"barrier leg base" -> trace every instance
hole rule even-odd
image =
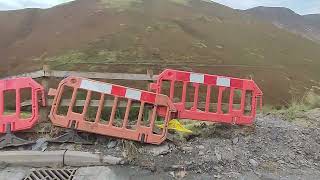
[[[32,144],[36,142],[33,141],[29,141],[18,137],[13,134],[12,135],[11,128],[11,124],[7,124],[6,127],[6,134],[0,138],[0,149],[7,147],[13,147]]]
[[[48,141],[48,142],[63,143],[68,143],[85,144],[93,144],[93,143],[86,140],[81,137],[75,129],[68,129],[66,133],[59,136],[55,138]]]

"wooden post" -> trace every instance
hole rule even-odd
[[[48,65],[44,65],[43,68],[43,75],[41,81],[42,86],[44,87],[45,93],[45,97],[47,97],[46,95],[49,89],[49,81],[50,69]],[[48,102],[46,107],[41,107],[40,110],[40,118],[39,122],[41,123],[42,122],[47,122],[48,120],[49,111],[50,107],[48,107]],[[48,101],[48,99],[45,100]]]
[[[152,79],[154,74],[152,69],[147,69],[147,74],[150,78],[151,79]]]
[[[244,114],[250,114],[252,110],[252,98],[253,94],[252,93],[254,92],[250,91],[246,91],[251,93],[246,93],[245,96],[245,107]]]
[[[147,71],[147,76],[151,78],[149,79],[153,79],[153,70],[148,68]],[[148,82],[147,80],[147,90],[150,91],[151,90],[149,86],[149,84],[153,82],[153,80],[149,80]]]

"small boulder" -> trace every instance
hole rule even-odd
[[[193,147],[187,146],[185,146],[181,148],[183,151],[188,152],[192,152],[193,151]]]
[[[146,146],[145,149],[146,152],[152,154],[154,156],[164,155],[169,153],[171,149],[170,148],[168,144],[166,142],[165,144],[157,146],[153,145]]]
[[[198,155],[199,154],[201,156],[205,154],[203,151],[199,151]]]
[[[249,162],[251,165],[251,166],[255,168],[259,165],[257,161],[253,159],[250,159]]]
[[[234,145],[238,143],[239,142],[239,138],[237,137],[233,139],[232,142]]]
[[[117,145],[117,141],[110,141],[107,145],[108,150],[109,149],[113,148]]]
[[[45,151],[47,149],[48,141],[47,143],[47,138],[39,138],[33,146],[32,145],[32,150],[37,151]]]
[[[220,152],[216,149],[215,150],[215,154],[218,161],[221,161],[222,160],[222,156]]]

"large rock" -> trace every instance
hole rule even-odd
[[[163,144],[158,146],[154,145],[149,145],[145,147],[144,146],[144,151],[147,153],[149,153],[155,156],[168,154],[171,150],[168,144],[169,143],[165,143]]]
[[[39,138],[36,142],[32,147],[32,150],[37,151],[45,151],[47,148],[48,143],[47,140],[49,139],[45,138]]]

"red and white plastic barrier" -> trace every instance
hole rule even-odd
[[[174,103],[178,111],[177,118],[199,120],[217,122],[236,124],[252,124],[256,115],[257,99],[260,98],[262,104],[262,92],[253,80],[242,79],[236,78],[213,75],[196,73],[190,72],[167,69],[162,72],[157,78],[157,82],[150,84],[150,89],[158,93],[164,93],[165,88],[169,88],[169,93],[167,94]],[[239,108],[234,107],[235,90],[241,93]],[[177,83],[182,83],[182,90],[178,95],[181,99],[177,102],[175,99],[177,98]],[[193,106],[189,109],[186,105],[186,99],[192,95]],[[199,109],[199,101],[202,97],[205,101],[205,108],[202,110]],[[205,86],[206,90],[205,94],[199,94],[199,90],[200,86]],[[218,92],[215,94],[216,98],[212,97],[212,88],[218,88]],[[250,114],[245,113],[246,103],[250,105]],[[227,89],[229,92],[227,99],[223,99],[223,96]],[[223,105],[227,104],[227,113],[223,109]],[[169,87],[164,87],[164,82],[169,82]],[[194,91],[187,96],[187,92],[189,92],[190,88]],[[216,110],[213,111],[212,106],[216,106]],[[251,97],[246,96],[249,92]],[[227,100],[227,103],[222,102]],[[214,100],[215,104],[212,104]]]

